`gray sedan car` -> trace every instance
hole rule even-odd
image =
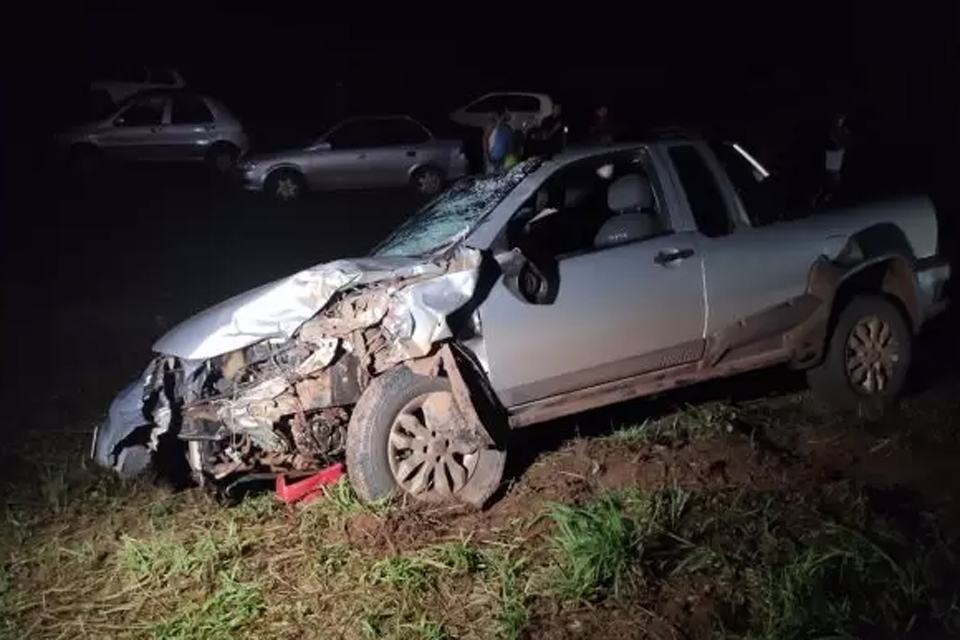
[[[93,172],[107,158],[134,161],[171,161],[178,162],[205,161],[220,172],[230,172],[241,153],[247,149],[248,139],[240,122],[222,103],[208,96],[182,90],[149,90],[137,94],[119,103],[107,116],[72,128],[60,134],[57,139],[60,149],[75,168],[86,174]]]
[[[468,163],[460,140],[439,140],[421,123],[407,116],[378,116],[347,119],[334,127],[306,148],[253,156],[241,160],[240,165],[244,189],[264,192],[280,200],[288,201],[298,199],[306,190],[330,190],[398,187],[410,184],[417,192],[428,195],[435,193],[446,183],[467,174]]]

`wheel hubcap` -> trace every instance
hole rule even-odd
[[[418,176],[418,187],[421,193],[429,194],[434,192],[440,188],[440,175],[432,171],[427,171]]]
[[[890,324],[875,316],[861,319],[849,334],[846,347],[846,371],[849,380],[856,390],[865,395],[879,394],[885,391],[892,378],[899,359],[899,345]]]
[[[396,481],[404,491],[422,499],[441,499],[448,498],[462,489],[474,474],[480,452],[476,443],[467,441],[457,427],[461,422],[451,392],[434,392],[420,397],[407,404],[398,415],[391,428],[388,445],[388,458],[391,471]]]
[[[291,200],[297,197],[299,190],[299,186],[293,178],[287,177],[283,177],[278,181],[276,191],[277,197],[283,200]]]

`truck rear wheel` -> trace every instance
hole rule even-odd
[[[487,446],[470,436],[453,396],[449,379],[419,375],[402,366],[385,373],[371,383],[355,406],[348,429],[346,452],[347,470],[354,490],[364,501],[376,501],[401,492],[425,502],[457,501],[481,507],[498,488],[504,471],[505,453]]]
[[[913,336],[905,316],[893,303],[879,295],[862,294],[853,298],[841,312],[827,346],[827,351],[821,364],[807,371],[807,380],[813,394],[834,410],[851,411],[869,418],[877,417],[896,400],[904,388],[911,361]]]

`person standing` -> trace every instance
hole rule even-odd
[[[611,144],[615,138],[615,131],[609,115],[609,108],[605,105],[600,105],[595,112],[595,119],[589,133],[589,139],[592,144],[603,145]]]
[[[825,183],[822,188],[820,196],[824,202],[829,200],[840,184],[847,151],[850,143],[851,135],[846,123],[847,119],[846,114],[838,113],[833,118],[830,126],[824,159]]]
[[[525,137],[521,131],[513,130],[511,137],[511,144],[502,166],[503,171],[508,171],[522,160],[524,156],[527,144]]]
[[[504,108],[494,116],[489,128],[484,137],[486,166],[486,173],[495,173],[502,170],[505,159],[510,151],[513,140],[513,130],[509,123],[510,115]]]
[[[565,141],[565,134],[566,128],[562,113],[562,106],[558,103],[553,105],[551,114],[545,117],[532,137],[535,143],[532,155],[539,155],[550,156],[560,153],[563,149]]]

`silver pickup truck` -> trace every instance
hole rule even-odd
[[[352,486],[363,499],[374,500],[401,491],[420,499],[485,504],[502,480],[509,429],[718,377],[784,363],[806,370],[813,391],[838,410],[880,411],[900,393],[911,361],[911,344],[924,322],[941,310],[950,266],[938,255],[938,222],[932,203],[924,197],[909,197],[846,208],[792,207],[781,182],[738,144],[715,144],[693,137],[676,136],[644,143],[571,151],[550,159],[530,158],[503,175],[471,177],[456,183],[406,221],[366,257],[318,265],[223,302],[174,327],[154,345],[156,356],[142,375],[119,394],[93,438],[93,458],[126,476],[142,473],[165,444],[183,452],[195,481],[222,488],[251,474],[307,474],[344,457]]]

